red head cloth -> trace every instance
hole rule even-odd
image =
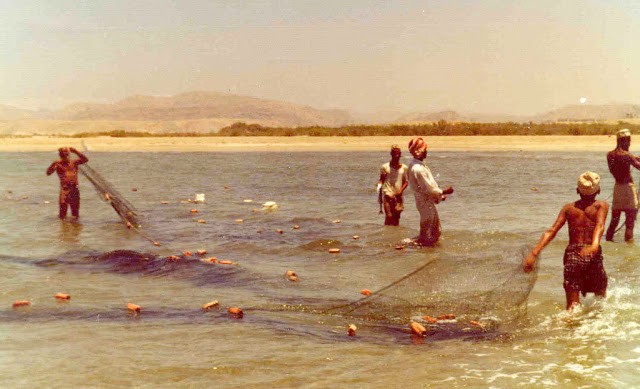
[[[427,149],[427,145],[423,138],[419,137],[415,138],[410,141],[408,147],[410,152],[414,157],[419,153],[424,150],[425,152]]]

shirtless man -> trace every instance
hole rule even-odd
[[[408,167],[400,162],[400,158],[402,154],[398,145],[392,145],[390,153],[391,157],[390,162],[383,164],[380,170],[380,177],[378,183],[378,190],[382,196],[382,204],[384,208],[385,218],[384,225],[398,226],[401,214],[404,209],[403,200],[403,193],[408,185],[408,179],[407,177]]]
[[[629,241],[633,240],[633,231],[638,209],[638,202],[637,191],[630,170],[631,165],[640,170],[640,163],[639,158],[631,154],[629,150],[631,139],[631,132],[627,129],[623,129],[617,132],[617,147],[607,154],[608,167],[616,182],[614,188],[612,206],[612,218],[606,233],[606,241],[612,241],[620,220],[621,212],[625,212],[625,241]]]
[[[580,200],[565,205],[561,210],[554,224],[544,233],[539,241],[523,262],[525,273],[533,270],[539,254],[553,239],[567,221],[569,226],[569,245],[565,248],[564,259],[564,287],[566,295],[566,309],[568,310],[580,304],[580,294],[593,293],[597,296],[602,297],[606,296],[607,276],[603,266],[603,259],[600,244],[609,207],[605,201],[596,200],[595,197],[600,193],[599,176],[592,172],[585,172],[578,179],[577,191],[580,196]]]
[[[59,209],[59,218],[64,219],[67,214],[67,208],[70,207],[73,218],[77,219],[79,217],[80,197],[78,186],[78,165],[88,162],[88,158],[73,147],[69,148],[64,147],[58,150],[61,159],[53,162],[46,171],[46,175],[51,175],[54,171],[57,172],[60,182]],[[73,160],[69,159],[69,152],[76,154],[80,158]]]

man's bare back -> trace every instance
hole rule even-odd
[[[607,153],[607,160],[609,169],[617,184],[625,184],[632,183],[633,181],[630,168],[632,165],[640,170],[640,163],[635,156],[634,156],[627,150],[621,148],[617,148]]]
[[[568,223],[569,233],[569,244],[591,244],[593,241],[594,232],[599,220],[604,225],[608,210],[608,203],[598,200],[589,203],[579,200],[565,205],[562,210],[565,214],[566,219]]]

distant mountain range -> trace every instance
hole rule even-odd
[[[640,119],[640,105],[621,104],[597,105],[584,104],[580,105],[569,105],[541,114],[531,116],[498,114],[461,114],[455,111],[445,111],[426,113],[410,113],[393,121],[397,124],[413,124],[435,122],[442,120],[453,122],[482,122],[486,123],[495,122],[555,122],[586,122],[626,120]]]
[[[569,105],[538,115],[528,116],[476,114],[460,113],[451,110],[436,112],[416,112],[396,117],[370,119],[361,115],[355,117],[345,110],[322,110],[307,106],[285,102],[216,92],[188,92],[172,96],[151,96],[135,95],[111,104],[76,103],[54,111],[34,111],[7,106],[0,106],[0,134],[68,134],[82,132],[95,132],[119,130],[159,133],[168,132],[211,132],[237,122],[253,123],[273,127],[292,127],[313,126],[338,127],[343,125],[376,122],[375,124],[415,124],[435,122],[442,120],[453,122],[583,122],[629,120],[640,119],[640,105],[622,104],[596,105]]]

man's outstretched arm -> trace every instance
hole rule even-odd
[[[523,262],[524,271],[527,272],[532,271],[534,267],[538,257],[540,253],[555,237],[558,231],[562,228],[566,221],[566,206],[562,208],[562,209],[553,225],[546,231],[545,231],[537,244],[531,251],[528,255]]]
[[[76,149],[72,147],[70,147],[69,150],[70,151],[76,154],[79,158],[76,162],[76,164],[83,164],[87,162],[88,162],[88,158],[82,153],[80,152]]]
[[[55,172],[57,164],[57,160],[56,162],[53,162],[48,168],[46,172],[46,173],[48,176]]]

